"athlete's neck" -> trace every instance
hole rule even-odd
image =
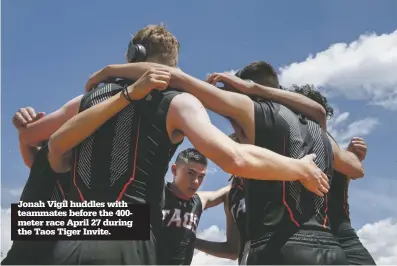
[[[171,192],[177,197],[182,199],[187,200],[191,198],[192,196],[185,195],[177,186],[174,182],[170,183]]]
[[[157,56],[154,56],[150,57],[146,57],[148,58],[144,61],[150,63],[154,63],[164,65],[171,67],[176,67],[172,65],[168,62],[166,62],[161,58]]]

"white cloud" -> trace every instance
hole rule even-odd
[[[334,117],[328,122],[327,129],[336,140],[341,147],[346,148],[349,142],[352,137],[363,137],[370,134],[375,128],[375,127],[379,122],[377,118],[370,117],[366,117],[362,119],[351,121],[349,119],[350,113],[346,112],[340,113],[338,109],[334,108]]]
[[[357,233],[361,240],[363,244],[368,250],[374,258],[378,265],[397,265],[397,223],[390,219],[391,218],[371,224],[367,224],[360,229]]]
[[[207,175],[212,175],[216,173],[217,173],[217,171],[216,167],[208,167],[207,170]]]
[[[236,259],[235,261],[228,259],[224,259],[212,256],[196,250],[191,264],[194,265],[238,265],[238,263]],[[202,231],[197,234],[197,237],[200,238],[211,241],[221,242],[226,240],[226,238],[225,231],[220,229],[218,226],[213,225],[208,228]]]
[[[236,69],[233,69],[225,71],[227,73],[232,74],[230,75],[234,75],[240,70]]]
[[[0,225],[1,229],[1,253],[5,256],[10,248],[12,243],[11,238],[11,210],[10,208],[6,209],[1,208],[1,221]]]
[[[11,195],[19,198],[21,196],[23,189],[23,187],[16,189],[10,189],[9,191]]]
[[[361,241],[371,254],[378,265],[397,265],[397,223],[390,219],[386,219],[370,224],[364,225],[357,233]],[[237,265],[237,261],[226,260],[205,254],[201,252],[197,252],[194,256],[192,265]],[[207,240],[218,241],[225,241],[225,232],[216,226],[212,226],[198,234],[197,236]]]
[[[397,110],[397,77],[396,73],[397,65],[397,30],[392,33],[379,35],[373,34],[365,34],[360,36],[359,39],[349,44],[343,43],[337,43],[332,45],[327,49],[314,55],[310,55],[305,61],[299,62],[280,68],[280,78],[281,84],[288,86],[295,84],[304,84],[309,83],[324,88],[330,97],[341,94],[350,99],[359,100],[368,100],[370,104],[382,106],[391,110]]]

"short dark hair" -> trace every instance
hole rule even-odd
[[[277,73],[273,67],[269,64],[263,61],[256,61],[249,64],[235,74],[239,77],[239,78],[251,80],[261,85],[275,88],[279,88],[279,82]]]
[[[207,166],[208,162],[207,158],[197,150],[194,148],[189,148],[180,152],[177,157],[175,162],[176,164],[181,163],[194,162],[202,164],[206,166]]]
[[[314,85],[308,84],[301,86],[295,85],[295,84],[288,90],[290,90],[303,95],[309,98],[323,106],[326,111],[326,113],[327,119],[331,119],[333,117],[334,113],[334,109],[328,104],[327,99],[326,97],[322,95]]]

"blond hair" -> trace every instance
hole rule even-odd
[[[147,58],[156,59],[160,63],[173,67],[177,66],[178,62],[179,50],[180,46],[179,42],[173,34],[167,30],[164,24],[158,25],[149,25],[138,31],[133,38],[133,44],[139,44],[144,46],[146,50],[147,54]]]

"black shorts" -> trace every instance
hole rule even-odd
[[[147,241],[140,241],[136,240],[132,241],[121,241],[113,240],[105,241],[101,240],[89,241],[58,241],[54,249],[52,259],[53,265],[124,265],[157,265],[157,249],[156,240],[151,232],[151,239]]]
[[[366,248],[364,247],[356,233],[349,222],[343,222],[338,226],[338,230],[334,233],[338,238],[341,245],[345,252],[349,265],[376,265],[374,260]]]
[[[331,233],[327,233],[301,230],[285,241],[281,241],[275,234],[269,234],[254,242],[248,242],[246,245],[245,251],[240,264],[247,265],[331,265],[347,265],[348,263],[344,252],[337,240]]]

